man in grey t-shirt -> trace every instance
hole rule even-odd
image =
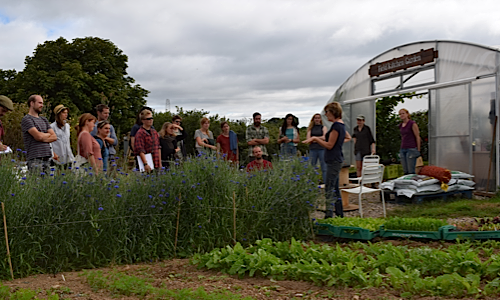
[[[56,141],[57,137],[46,118],[39,115],[42,111],[43,105],[43,98],[39,95],[33,95],[28,98],[29,113],[22,118],[21,127],[25,149],[27,153],[28,169],[31,171],[47,171],[50,167],[50,159],[52,156],[52,152],[50,147],[50,143]]]

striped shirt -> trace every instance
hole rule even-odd
[[[44,158],[52,156],[51,148],[49,143],[38,141],[28,132],[31,128],[35,127],[39,132],[47,133],[48,130],[51,129],[50,125],[47,119],[41,116],[37,117],[28,114],[23,117],[21,124],[24,146],[27,153],[27,160],[38,158]]]

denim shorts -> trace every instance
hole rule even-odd
[[[361,152],[357,152],[355,155],[355,160],[358,161],[362,161],[363,159],[363,155],[361,155]]]

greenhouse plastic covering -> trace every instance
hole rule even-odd
[[[366,117],[366,125],[370,126],[376,136],[375,111],[375,103],[377,96],[372,93],[373,86],[382,87],[381,80],[420,69],[425,73],[426,79],[421,76],[424,83],[417,87],[408,89],[404,87],[402,92],[421,91],[427,92],[429,97],[429,164],[474,174],[478,190],[496,191],[499,185],[497,172],[498,168],[498,121],[495,137],[494,132],[495,117],[498,110],[498,78],[500,60],[500,53],[497,48],[457,41],[425,41],[395,47],[375,57],[362,66],[342,84],[328,102],[337,101],[341,103],[343,108],[343,120],[349,133],[356,124],[356,116],[363,113]],[[390,60],[431,48],[438,51],[438,56],[433,63],[398,71],[378,77],[370,77],[369,72],[370,65]],[[346,164],[354,164],[353,143],[345,143],[344,150]],[[393,89],[388,94],[396,95],[401,92]],[[435,72],[432,79],[432,74],[429,70]]]

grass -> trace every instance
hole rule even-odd
[[[500,197],[497,196],[490,199],[481,200],[463,199],[455,199],[446,201],[442,200],[431,201],[420,204],[412,204],[399,207],[389,212],[388,210],[388,216],[410,217],[412,218],[425,217],[441,219],[465,217],[492,217],[500,215]]]
[[[202,287],[195,289],[179,289],[171,290],[161,287],[153,287],[152,283],[152,279],[126,275],[115,271],[108,275],[104,275],[101,271],[85,271],[82,275],[89,286],[96,292],[98,291],[108,293],[117,298],[123,296],[152,299],[195,300],[209,299],[210,300],[230,300],[234,299],[251,300],[255,298],[247,297],[226,291],[207,291]],[[19,300],[24,299],[29,300],[44,299],[55,300],[65,298],[64,294],[70,294],[71,291],[67,288],[56,289],[52,288],[45,291],[41,290],[21,289],[14,291],[0,283],[0,299],[9,300]]]
[[[158,288],[153,286],[151,280],[128,275],[115,271],[107,275],[104,274],[100,271],[85,271],[82,275],[94,291],[103,290],[110,292],[116,297],[123,296],[138,296],[139,298],[158,299],[206,299],[221,300],[240,299],[251,300],[251,297],[244,297],[240,295],[226,291],[217,291],[209,292],[205,291],[203,287],[196,289],[186,289],[170,290],[162,287]]]

